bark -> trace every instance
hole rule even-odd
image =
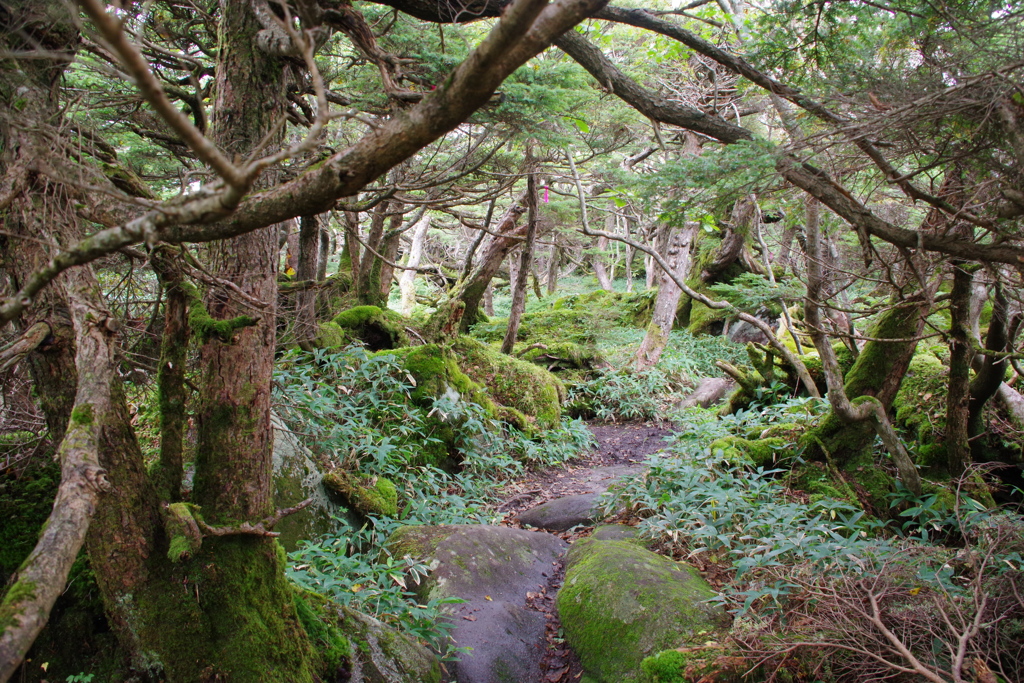
[[[297,281],[313,281],[317,279],[320,266],[319,262],[324,219],[324,215],[309,215],[300,218],[297,248],[298,257],[295,277]],[[296,316],[294,326],[294,335],[300,346],[309,347],[317,334],[316,315],[316,291],[312,289],[299,291],[296,295]]]
[[[1016,324],[1011,324],[1009,317],[1008,303],[1001,286],[997,281],[995,289],[995,302],[986,337],[985,350],[995,354],[985,354],[977,373],[970,385],[970,395],[968,421],[968,434],[972,441],[972,448],[977,459],[980,455],[981,442],[976,437],[982,435],[985,430],[983,411],[986,404],[996,393],[1003,382],[1008,364],[1008,357],[997,355],[1005,351],[1012,340],[1008,331],[1015,331]]]
[[[404,271],[400,279],[399,287],[401,294],[400,312],[404,315],[410,315],[415,305],[415,279],[418,271],[412,269],[418,268],[422,259],[423,247],[430,224],[430,215],[424,214],[414,227],[409,253],[405,265],[410,269]]]
[[[356,291],[361,305],[372,305],[379,306],[380,301],[380,261],[374,252],[380,253],[387,218],[387,214],[391,201],[385,201],[378,204],[373,210],[368,234],[365,239],[365,250],[359,264],[356,279]]]
[[[660,254],[667,253],[669,239],[671,232],[671,227],[667,224],[659,223],[655,229],[654,242],[654,251]],[[660,270],[652,257],[649,254],[646,258],[646,288],[650,289],[654,288],[658,281]]]
[[[679,301],[682,291],[675,281],[684,277],[690,266],[690,252],[694,236],[700,225],[689,221],[683,228],[673,231],[670,240],[667,260],[673,273],[662,273],[651,321],[635,357],[635,368],[640,371],[653,367],[658,361],[666,345],[674,323]],[[671,277],[674,272],[676,277]]]
[[[187,391],[185,383],[185,374],[190,332],[187,319],[190,298],[186,292],[181,274],[171,262],[167,250],[156,250],[151,257],[151,261],[165,291],[165,321],[157,375],[158,395],[160,403],[160,451],[157,465],[153,471],[153,483],[163,500],[173,502],[180,500],[180,491],[183,478],[183,449],[186,424],[186,411]]]
[[[613,291],[613,285],[607,269],[605,254],[608,248],[608,239],[603,237],[599,237],[596,246],[596,252],[592,257],[592,263],[595,274],[601,289],[608,291]]]
[[[67,276],[71,314],[74,324],[78,383],[70,420],[58,451],[61,464],[61,481],[52,512],[34,549],[12,578],[0,608],[0,681],[7,681],[21,662],[35,638],[42,629],[58,596],[64,591],[68,574],[82,546],[101,496],[110,486],[100,462],[100,448],[104,445],[103,432],[109,424],[124,416],[118,414],[114,386],[118,382],[117,367],[116,323],[98,299],[98,286],[88,270],[82,269]]]
[[[951,324],[949,345],[950,351],[946,420],[946,444],[949,472],[954,478],[962,475],[971,462],[971,455],[968,429],[971,362],[974,353],[970,341],[970,302],[973,285],[973,271],[961,262],[954,262],[953,267],[953,281],[950,299]]]
[[[394,267],[390,264],[395,262],[399,251],[402,231],[403,214],[399,212],[391,216],[388,230],[383,239],[380,251],[382,259],[376,259],[375,266],[379,267],[379,273],[377,277],[379,284],[379,298],[381,307],[386,307],[388,302],[394,275]]]
[[[557,289],[558,279],[560,267],[561,249],[553,236],[553,242],[551,246],[547,267],[546,282],[546,291],[548,295],[554,294]]]
[[[520,262],[517,276],[513,282],[512,301],[508,324],[501,348],[502,353],[510,354],[514,346],[522,316],[525,309],[528,279],[530,274],[536,240],[538,219],[538,201],[535,172],[530,172],[527,181],[526,201],[527,207],[527,228],[525,238],[520,257]]]
[[[756,201],[753,196],[748,196],[739,200],[734,204],[729,223],[714,253],[704,266],[700,275],[702,280],[709,283],[715,281],[734,263],[742,257],[746,248],[746,241],[751,231],[753,224],[759,213]]]

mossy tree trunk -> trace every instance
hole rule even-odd
[[[269,392],[273,357],[278,241],[273,226],[214,246],[209,251],[211,271],[237,284],[248,296],[267,302],[258,325],[242,317],[236,344],[228,344],[239,326],[221,323],[198,314],[203,305],[196,291],[184,288],[194,330],[201,338],[202,392],[199,398],[199,432],[193,500],[206,525],[222,525],[216,534],[190,536],[171,511],[180,508],[180,455],[172,437],[182,413],[177,390],[180,378],[166,372],[161,375],[161,409],[167,413],[162,435],[167,448],[156,471],[157,487],[147,474],[118,385],[111,389],[111,406],[101,432],[101,451],[111,487],[97,513],[88,538],[90,557],[113,628],[140,672],[171,681],[313,681],[315,657],[294,610],[292,592],[284,577],[284,554],[274,540],[263,535],[236,533],[238,523],[265,519],[271,514]],[[218,118],[213,124],[218,143],[230,153],[243,155],[259,141],[283,111],[266,103],[280,103],[281,66],[251,51],[258,25],[247,4],[226,2],[222,6],[220,65],[217,75]],[[181,339],[179,301],[172,302],[162,363],[180,363]],[[207,298],[209,312],[220,318],[238,309],[230,291],[210,291]]]
[[[997,281],[995,287],[994,305],[985,342],[985,350],[991,352],[981,356],[977,372],[970,386],[970,400],[968,406],[968,434],[974,459],[979,461],[983,456],[981,435],[985,432],[984,415],[985,405],[997,392],[1004,379],[1008,365],[1008,358],[1003,353],[1011,347],[1021,325],[1021,315],[1010,316],[1008,302],[1001,283]]]

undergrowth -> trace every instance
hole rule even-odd
[[[828,499],[806,502],[787,488],[783,472],[802,461],[794,440],[785,445],[775,466],[757,467],[730,460],[714,442],[727,436],[751,438],[773,427],[800,425],[794,435],[823,415],[826,405],[820,400],[803,398],[762,405],[722,418],[697,408],[686,412],[687,425],[664,452],[649,459],[649,470],[607,493],[601,504],[606,515],[625,509],[636,521],[641,534],[664,553],[702,565],[723,567],[729,580],[716,600],[738,619],[731,633],[739,654],[767,667],[769,681],[795,667],[812,681],[828,669],[827,680],[881,680],[902,672],[936,674],[936,680],[962,680],[967,669],[989,667],[1006,680],[1018,680],[1024,648],[1024,602],[1020,598],[1024,575],[1024,517],[999,510],[988,510],[967,495],[914,497],[902,490],[892,497],[896,521],[879,521],[850,503]],[[914,659],[899,654],[902,646]]]
[[[526,467],[560,464],[592,445],[592,436],[580,420],[567,420],[531,440],[517,430],[488,417],[484,408],[449,392],[426,406],[412,403],[413,381],[393,355],[372,355],[356,345],[335,353],[292,351],[281,359],[275,378],[275,399],[282,416],[327,469],[342,468],[389,479],[399,492],[398,517],[371,517],[357,530],[342,521],[338,533],[306,543],[290,555],[289,576],[296,583],[397,626],[444,653],[451,628],[443,613],[452,600],[420,602],[413,593],[414,584],[428,573],[427,565],[406,559],[396,559],[381,551],[382,542],[401,524],[477,524],[494,522],[498,516],[491,505],[500,482],[521,474]],[[460,465],[455,473],[423,461],[421,451],[446,439],[458,449]]]

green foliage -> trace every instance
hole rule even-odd
[[[397,526],[412,524],[478,524],[492,521],[491,501],[500,480],[520,474],[528,463],[544,467],[567,460],[592,444],[592,435],[580,421],[564,421],[535,440],[495,420],[483,406],[466,400],[453,391],[423,401],[414,400],[414,382],[399,358],[390,354],[369,354],[360,347],[349,347],[338,353],[292,351],[285,355],[277,371],[276,394],[283,414],[318,457],[334,466],[358,471],[360,481],[389,481],[394,487],[395,507],[372,506],[362,510],[368,522],[358,531],[339,520],[343,530],[332,536],[306,543],[291,555],[288,576],[301,586],[374,615],[443,650],[451,627],[441,617],[446,601],[417,602],[410,588],[428,570],[422,564],[380,555],[380,546]],[[420,452],[441,440],[441,431],[460,452],[459,471],[448,472],[423,459]]]
[[[741,274],[727,282],[718,283],[709,286],[710,290],[739,309],[752,314],[763,308],[767,308],[777,315],[781,313],[780,301],[799,299],[805,295],[805,288],[800,280],[795,278],[773,283],[763,275],[748,272]]]
[[[382,525],[355,530],[342,522],[343,528],[338,534],[318,541],[305,542],[298,550],[290,554],[290,562],[286,574],[297,585],[326,597],[339,604],[353,607],[364,613],[372,615],[428,643],[438,651],[445,652],[450,646],[451,622],[444,618],[446,606],[463,602],[456,598],[429,601],[425,604],[418,602],[412,588],[431,571],[427,565],[409,558],[397,559],[389,555],[378,556],[379,533],[385,528],[395,528],[401,524]]]

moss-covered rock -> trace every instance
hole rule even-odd
[[[304,448],[297,438],[277,416],[273,415],[274,442],[272,454],[272,482],[275,507],[282,509],[294,506],[310,497],[314,501],[303,510],[285,517],[276,525],[275,530],[280,533],[278,540],[287,551],[295,550],[300,540],[313,539],[336,530],[338,526],[337,518],[349,516],[347,512],[332,499],[323,483],[323,473],[310,452]],[[355,522],[355,518],[350,516],[350,521]]]
[[[557,426],[561,418],[561,405],[566,397],[565,387],[553,374],[532,364],[504,354],[470,337],[461,337],[453,344],[453,350],[457,355],[460,366],[467,375],[478,383],[486,386],[490,396],[500,407],[499,411],[502,417],[528,433],[535,426],[545,429]]]
[[[429,650],[412,639],[374,618],[347,607],[337,606],[317,594],[298,590],[295,599],[296,612],[321,659],[321,680],[354,683],[441,683],[441,672],[438,660]]]
[[[671,647],[717,640],[730,623],[728,615],[720,608],[706,604],[716,594],[692,568],[647,550],[630,541],[605,541],[586,539],[575,543],[569,553],[565,581],[557,597],[557,605],[567,640],[579,656],[588,674],[601,683],[625,683],[642,680],[640,665],[644,658]]]
[[[930,349],[919,349],[914,356],[893,403],[897,423],[911,431],[920,444],[933,444],[940,440],[944,434],[946,423],[946,400],[949,370]]]
[[[581,370],[592,370],[606,365],[605,361],[595,347],[591,345],[582,345],[569,342],[550,344],[535,344],[528,347],[526,351],[519,354],[522,359],[543,367],[552,372],[572,369]]]
[[[403,347],[409,345],[409,338],[405,330],[405,320],[397,313],[374,306],[358,306],[341,312],[334,317],[333,323],[353,337],[365,343],[368,348],[373,351]]]
[[[712,453],[727,462],[734,465],[751,465],[757,467],[766,467],[774,463],[789,444],[786,438],[778,437],[748,439],[736,436],[729,436],[714,441],[709,446]]]
[[[349,508],[366,517],[397,517],[397,491],[394,483],[384,477],[364,475],[343,470],[334,470],[324,475],[324,485],[330,490],[338,494]]]
[[[754,683],[765,679],[760,667],[750,672],[753,661],[724,645],[713,643],[705,646],[666,650],[644,659],[641,663],[641,670],[644,676],[644,683],[689,683],[699,681],[703,683]],[[783,676],[780,680],[790,680]]]
[[[317,333],[313,341],[314,347],[320,349],[336,349],[352,342],[353,338],[350,334],[336,323],[332,321],[318,323]]]

